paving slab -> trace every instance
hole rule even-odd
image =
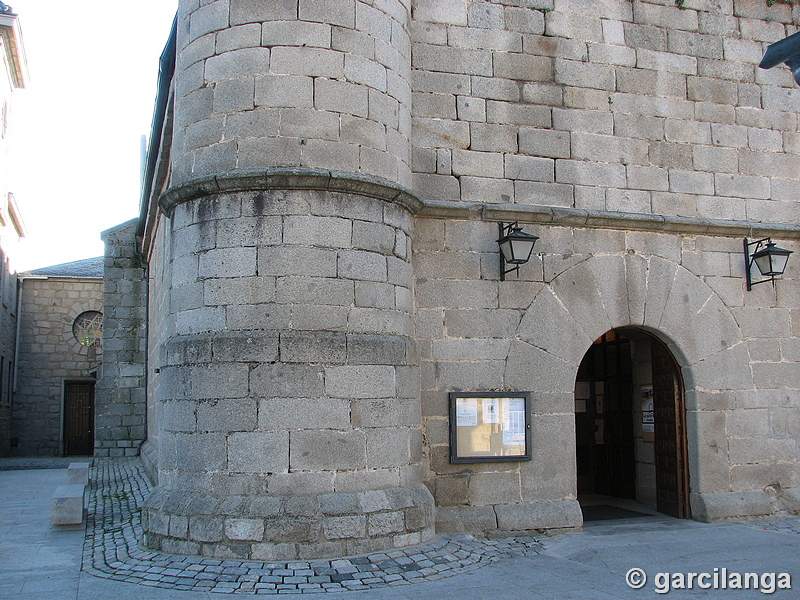
[[[44,599],[76,598],[81,564],[81,551],[85,533],[81,530],[55,530],[50,523],[50,502],[56,487],[67,483],[66,469],[52,470],[23,470],[3,471],[0,475],[0,598]]]
[[[347,600],[608,600],[663,598],[727,598],[733,600],[769,597],[785,599],[800,598],[800,519],[792,517],[760,522],[707,524],[658,516],[587,523],[584,533],[551,537],[487,540],[464,536],[442,537],[424,546],[336,560],[263,563],[256,561],[227,561],[168,555],[139,548],[138,508],[151,487],[137,459],[95,459],[89,490],[89,516],[86,531],[61,531],[49,526],[49,502],[57,486],[67,482],[67,469],[0,470],[0,599],[39,600],[217,600],[227,595],[266,596],[315,593]],[[704,589],[695,583],[692,589],[666,589],[655,586],[660,573],[717,573],[789,573],[793,589],[777,589],[772,593],[761,583],[749,589]],[[631,589],[625,578],[632,568],[641,568],[648,579],[641,589]]]

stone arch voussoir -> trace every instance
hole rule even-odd
[[[687,389],[697,387],[708,390],[727,389],[751,389],[753,385],[749,359],[740,328],[730,311],[716,293],[699,277],[675,262],[662,257],[628,254],[624,255],[599,255],[578,263],[558,275],[536,295],[521,321],[510,349],[506,380],[507,385],[528,383],[527,379],[536,380],[535,367],[527,369],[529,375],[520,375],[520,360],[535,358],[554,374],[548,377],[550,391],[572,391],[554,389],[559,385],[570,386],[575,372],[591,342],[610,329],[632,326],[651,332],[667,344],[684,372]],[[559,364],[574,371],[565,377],[555,376]]]

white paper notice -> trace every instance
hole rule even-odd
[[[500,422],[500,403],[498,398],[482,398],[483,414],[483,423],[490,424],[495,424]]]
[[[473,427],[478,425],[478,417],[477,398],[458,398],[456,406],[456,416],[457,426],[462,427]]]
[[[525,443],[525,402],[521,399],[508,399],[507,409],[504,415],[503,438],[503,445],[507,446],[512,445],[520,445]]]

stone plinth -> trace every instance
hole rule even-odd
[[[58,486],[51,501],[51,523],[58,526],[79,525],[83,522],[84,516],[84,500],[85,486],[81,484],[67,484]]]

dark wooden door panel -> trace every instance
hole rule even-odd
[[[686,453],[685,413],[682,380],[678,367],[668,350],[662,343],[654,341],[652,345],[652,369],[654,394],[655,456],[657,498],[657,508],[660,512],[681,518],[690,518],[688,496],[688,475]]]
[[[66,382],[65,387],[64,440],[65,440],[64,451],[65,455],[92,455],[94,450],[94,382]]]

